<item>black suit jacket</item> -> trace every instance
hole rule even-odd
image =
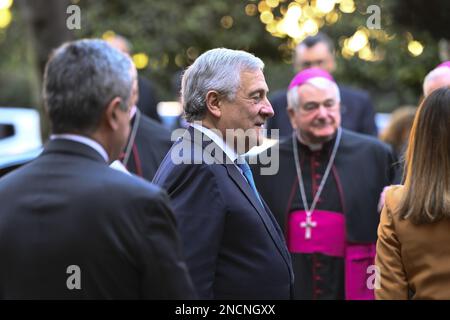
[[[172,144],[170,131],[165,127],[159,123],[141,113],[137,131],[130,157],[125,167],[131,172],[151,182],[161,162],[169,150]],[[134,126],[135,117],[133,117],[132,123]]]
[[[268,207],[262,207],[243,175],[233,163],[224,163],[225,158],[215,153],[213,149],[220,150],[212,141],[202,143],[203,134],[191,127],[174,145],[162,163],[154,179],[155,183],[167,190],[171,198],[179,230],[183,243],[188,267],[199,296],[206,299],[289,299],[291,295],[293,276],[290,257],[280,229]],[[174,164],[180,160],[179,156],[192,164]],[[215,159],[219,163],[209,164],[211,159]],[[193,141],[194,132],[199,140]]]
[[[57,139],[49,142],[44,151],[36,160],[2,178],[0,182],[0,299],[135,299],[139,298],[156,299],[186,299],[194,296],[191,282],[182,255],[172,212],[169,208],[166,194],[157,187],[140,179],[109,168],[102,157],[91,147],[69,140]],[[73,265],[80,267],[81,289],[68,289],[66,282],[71,275],[66,269]]]
[[[142,76],[138,76],[138,82],[139,98],[137,103],[137,107],[147,116],[158,122],[161,122],[161,118],[159,116],[157,112],[158,98],[157,100],[156,92],[152,83],[150,80]]]
[[[373,105],[368,94],[364,91],[351,88],[339,85],[339,87],[341,98],[341,111],[342,119],[341,126],[346,129],[360,133],[376,136],[377,134],[377,128],[375,122],[375,113]],[[290,136],[292,133],[292,128],[287,111],[287,98],[285,90],[281,90],[274,93],[270,100],[275,113],[274,117],[268,119],[267,126],[268,129],[280,129],[279,134],[280,138]]]

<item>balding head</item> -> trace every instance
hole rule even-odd
[[[119,35],[116,35],[106,38],[106,42],[114,48],[128,55],[132,54],[131,53],[131,45],[129,41],[124,37]]]
[[[441,66],[434,69],[428,73],[424,80],[423,87],[423,92],[425,97],[435,90],[442,87],[450,87],[450,68],[446,66]]]

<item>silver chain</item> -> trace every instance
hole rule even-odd
[[[333,164],[341,138],[342,133],[342,129],[339,127],[337,130],[337,135],[330,158],[318,189],[313,199],[310,210],[308,207],[308,205],[303,181],[298,152],[296,132],[294,130],[292,137],[293,148],[297,174],[301,196],[304,208],[308,217],[311,217],[324,186]]]

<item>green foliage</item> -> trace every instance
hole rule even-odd
[[[0,29],[0,106],[35,107],[38,105],[39,94],[37,90],[34,63],[30,44],[26,40],[26,30],[24,22],[17,9],[13,8],[12,13],[14,18],[8,29]]]
[[[271,92],[285,88],[293,74],[292,66],[289,62],[290,52],[287,48],[289,38],[277,38],[272,36],[265,30],[265,26],[259,19],[259,13],[253,16],[247,16],[244,9],[247,4],[259,2],[247,0],[142,0],[138,1],[120,0],[81,0],[77,2],[81,9],[81,18],[82,28],[75,33],[78,38],[87,37],[101,37],[106,31],[111,30],[128,38],[133,46],[133,52],[145,52],[150,58],[148,67],[139,72],[154,81],[161,99],[174,99],[175,95],[172,89],[172,77],[176,72],[185,68],[202,52],[215,47],[224,47],[247,50],[262,58],[266,65],[266,76]],[[426,50],[419,56],[414,58],[407,50],[408,29],[395,24],[391,12],[393,7],[399,3],[395,0],[356,0],[357,10],[352,14],[342,14],[337,23],[321,28],[335,40],[337,51],[337,65],[336,78],[340,81],[370,91],[375,101],[377,110],[387,112],[403,104],[416,104],[421,93],[421,85],[424,75],[439,62],[436,41],[425,31],[414,31],[412,36],[423,44]],[[32,45],[26,41],[26,27],[19,13],[14,9],[14,20],[9,28],[0,32],[0,71],[0,105],[36,105],[35,79],[40,77],[33,76]],[[349,38],[360,26],[365,26],[368,15],[365,10],[371,4],[379,5],[381,9],[381,28],[393,39],[384,43],[371,38],[371,46],[384,54],[383,60],[375,62],[367,62],[355,57],[346,60],[340,53],[340,47],[343,37]],[[290,1],[286,0],[282,5],[286,6]]]

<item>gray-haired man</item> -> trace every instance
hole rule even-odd
[[[289,254],[279,227],[255,187],[251,171],[241,155],[262,141],[262,126],[267,118],[273,116],[273,110],[266,96],[268,89],[263,73],[263,61],[246,52],[226,49],[214,49],[202,54],[185,72],[182,81],[182,102],[186,117],[191,124],[183,136],[172,148],[158,170],[154,182],[167,190],[171,198],[183,244],[189,270],[200,297],[210,299],[290,299],[293,276]]]

